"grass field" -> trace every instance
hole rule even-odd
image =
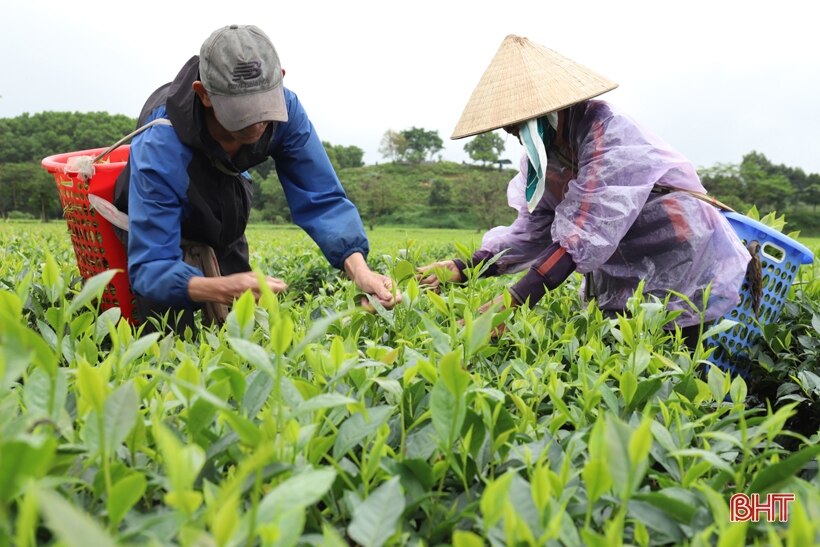
[[[415,245],[445,246],[460,242],[469,246],[479,246],[483,232],[473,229],[444,229],[422,228],[407,226],[377,226],[374,230],[367,230],[372,250],[380,253]],[[250,241],[272,241],[285,244],[296,243],[313,245],[312,240],[296,225],[274,225],[261,223],[249,225],[247,233]],[[27,231],[57,235],[66,232],[66,225],[60,221],[53,221],[46,223],[35,221],[8,220],[10,221],[0,221],[0,230]],[[801,237],[798,240],[809,248],[818,256],[820,248],[820,237]]]
[[[459,242],[469,246],[480,244],[482,233],[474,230],[438,229],[406,227],[400,226],[378,226],[373,230],[367,231],[371,246],[371,251],[377,253],[388,253],[414,246],[422,246],[445,247],[455,242]],[[255,224],[250,226],[247,232],[250,244],[255,240],[288,243],[295,241],[305,244],[314,245],[308,236],[297,226],[287,226]]]

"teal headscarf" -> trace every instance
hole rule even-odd
[[[557,113],[550,113],[544,116],[529,120],[521,125],[520,133],[528,158],[527,180],[525,194],[529,213],[533,211],[541,199],[545,190],[545,181],[547,165],[547,156],[546,151],[551,145],[556,135]]]

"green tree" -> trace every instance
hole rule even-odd
[[[810,174],[807,178],[807,183],[800,193],[801,199],[806,205],[810,207],[816,212],[817,208],[820,203],[820,174]]]
[[[404,159],[412,163],[420,163],[429,157],[431,159],[438,152],[443,149],[443,142],[437,131],[430,131],[414,126],[401,132],[407,144],[406,153]]]
[[[407,142],[403,134],[389,129],[385,133],[382,138],[379,149],[379,152],[383,158],[387,158],[394,163],[403,159],[407,149]]]
[[[482,170],[477,172],[470,182],[470,207],[479,224],[478,230],[489,229],[506,222],[510,209],[501,205],[504,200],[500,200],[500,196],[505,196],[508,182],[498,176],[497,172],[493,170]]]
[[[783,211],[790,202],[795,191],[791,181],[782,167],[775,167],[761,154],[753,152],[744,156],[740,166],[740,174],[744,183],[746,195],[751,202],[763,213],[775,211]]]
[[[395,211],[397,201],[394,197],[391,183],[380,173],[375,171],[365,173],[352,184],[344,184],[351,200],[357,207],[363,220],[367,223],[369,229],[373,230],[381,218]]]
[[[440,209],[449,206],[451,203],[451,198],[452,190],[449,182],[437,178],[433,180],[430,191],[429,199],[428,202],[431,207]]]
[[[27,162],[38,162],[46,156],[60,153],[106,147],[133,131],[137,120],[121,115],[113,115],[103,112],[84,113],[74,112],[44,112],[32,115],[27,113],[14,118],[0,118],[0,163]]]
[[[275,165],[273,159],[269,156],[264,162],[251,168],[252,177],[262,179],[267,178],[270,174],[275,172]]]
[[[736,164],[725,164],[719,163],[709,168],[701,169],[699,173],[702,183],[710,194],[727,205],[738,211],[746,211],[753,205],[747,200],[746,189],[740,171],[740,166]]]
[[[363,160],[364,152],[361,148],[352,145],[346,146],[340,145],[336,145],[334,149],[339,166],[341,169],[362,167],[364,164]]]
[[[505,147],[504,141],[495,131],[481,133],[465,144],[464,149],[472,160],[476,162],[482,162],[483,165],[497,163],[499,158]]]
[[[266,178],[254,178],[254,192],[253,209],[259,211],[258,215],[263,221],[279,224],[292,222],[292,219],[288,203],[279,179],[275,171],[272,171]]]
[[[62,213],[54,178],[34,162],[23,162],[21,163],[6,163],[0,164],[0,185],[4,190],[0,194],[0,213],[5,219],[10,211],[19,211],[29,213],[45,222],[51,219],[60,217]]]
[[[354,146],[334,145],[326,141],[321,141],[327,153],[332,165],[337,172],[341,169],[348,168],[354,168],[364,166],[363,158],[364,152],[361,148]]]
[[[744,211],[755,205],[762,214],[774,211],[783,212],[794,196],[795,190],[783,167],[773,165],[761,154],[753,152],[744,156],[740,165],[720,164],[700,172],[701,179],[707,190],[717,198],[736,210]]]

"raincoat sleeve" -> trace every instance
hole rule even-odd
[[[294,222],[307,232],[319,247],[330,264],[339,269],[343,269],[345,259],[356,252],[361,252],[366,259],[369,249],[369,245],[358,210],[348,198],[332,166],[320,139],[300,102],[293,92],[286,90],[289,121],[278,127],[271,146],[271,155],[275,162],[277,173],[285,193]]]
[[[157,126],[134,138],[130,150],[131,173],[128,202],[129,220],[128,249],[128,271],[132,289],[138,294],[173,307],[189,306],[193,304],[188,293],[188,283],[191,277],[203,275],[201,271],[185,263],[180,246],[182,217],[187,198],[188,176],[186,168],[190,160],[190,153],[180,146],[171,126]]]
[[[690,187],[698,178],[690,162],[659,139],[624,115],[614,112],[608,103],[589,101],[574,138],[577,149],[578,172],[576,178],[570,181],[564,199],[555,207],[555,219],[552,225],[552,238],[570,253],[580,273],[586,273],[597,269],[609,260],[641,211],[655,183]]]

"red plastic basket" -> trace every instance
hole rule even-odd
[[[85,280],[107,270],[119,270],[103,293],[101,308],[119,307],[123,316],[131,323],[135,322],[133,316],[134,301],[127,275],[127,257],[125,247],[117,237],[111,224],[95,211],[89,204],[88,195],[92,194],[113,202],[115,181],[126,164],[130,149],[128,145],[122,145],[107,156],[103,162],[94,164],[94,174],[87,180],[77,173],[65,172],[69,158],[81,156],[98,157],[106,148],[86,150],[53,155],[42,160],[41,166],[54,176],[74,249],[80,273]]]

